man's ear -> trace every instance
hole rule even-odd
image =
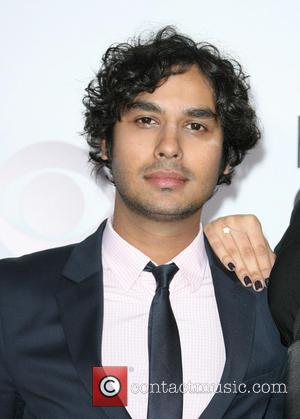
[[[106,139],[101,139],[101,159],[104,160],[108,160],[107,145]]]

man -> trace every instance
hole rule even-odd
[[[1,360],[0,367],[0,409],[3,419],[15,418],[16,407],[24,419],[156,418],[187,419],[282,418],[282,394],[271,387],[282,380],[286,356],[270,314],[262,281],[254,286],[262,292],[249,291],[234,279],[234,274],[222,269],[204,238],[200,221],[202,207],[214,192],[216,184],[230,183],[234,168],[259,139],[255,113],[249,103],[247,78],[238,64],[222,57],[215,47],[205,44],[197,44],[168,26],[148,40],[113,46],[104,54],[102,67],[87,89],[85,130],[90,148],[90,156],[99,171],[104,169],[117,188],[113,216],[102,224],[96,232],[81,243],[1,262],[0,271]],[[128,406],[92,406],[92,366],[129,366]],[[202,391],[183,391],[187,383],[203,385]],[[144,388],[149,383],[149,392],[135,391]],[[260,389],[262,385],[268,386],[269,391]]]
[[[268,298],[272,314],[279,330],[283,341],[289,348],[288,354],[289,358],[287,374],[287,394],[285,406],[285,418],[296,419],[300,417],[300,405],[299,401],[300,387],[299,379],[300,365],[300,289],[299,274],[300,268],[299,264],[300,242],[299,238],[300,222],[300,201],[297,196],[289,227],[275,249],[276,259],[273,269],[269,271],[270,264],[268,261],[270,252],[264,238],[259,221],[254,216],[242,215],[223,217],[206,226],[206,232],[213,246],[216,253],[226,266],[230,263],[234,263],[240,279],[242,278],[241,272],[246,271],[252,278],[262,274],[257,272],[267,272],[266,277],[270,276]],[[224,233],[225,226],[230,229],[230,236]]]

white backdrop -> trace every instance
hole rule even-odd
[[[111,43],[124,41],[144,30],[157,29],[166,24],[172,24],[199,41],[207,40],[239,59],[250,76],[258,112],[264,130],[262,145],[250,154],[238,171],[231,187],[223,187],[207,206],[204,216],[205,220],[228,213],[255,213],[261,220],[266,234],[272,245],[276,245],[287,225],[295,196],[300,186],[299,170],[297,166],[297,118],[300,113],[300,6],[298,0],[255,0],[244,2],[233,0],[208,2],[199,0],[151,0],[106,2],[98,0],[72,0],[32,1],[10,0],[1,4],[1,66],[0,138],[1,142],[0,167],[0,257],[16,255],[80,240],[96,228],[97,224],[112,210],[113,192],[110,187],[98,185],[90,175],[91,168],[87,163],[87,148],[80,134],[83,126],[83,107],[81,103],[84,89],[99,66],[101,56]]]

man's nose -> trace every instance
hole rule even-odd
[[[174,126],[166,126],[161,130],[155,149],[155,157],[159,159],[166,158],[170,159],[172,158],[177,159],[181,159],[183,154],[180,141],[180,137],[178,128]]]

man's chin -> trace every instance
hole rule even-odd
[[[201,210],[202,205],[192,205],[188,207],[183,208],[157,207],[150,205],[143,205],[139,203],[135,202],[126,202],[127,206],[138,215],[145,217],[154,221],[163,222],[172,222],[189,218],[190,217]]]

